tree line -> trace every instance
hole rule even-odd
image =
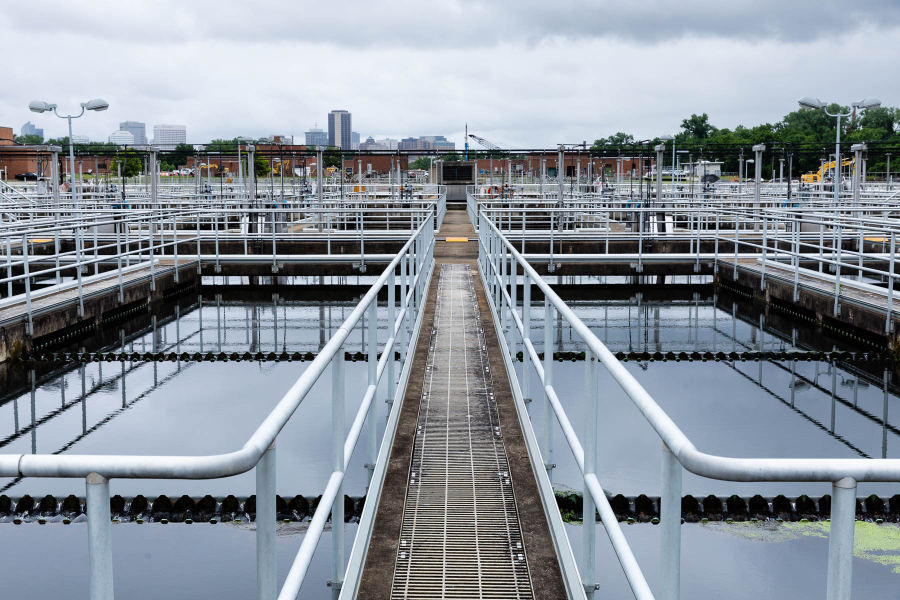
[[[821,160],[828,160],[828,155],[834,153],[837,120],[821,110],[801,108],[786,115],[777,123],[766,123],[750,127],[740,125],[732,129],[717,127],[711,123],[707,114],[693,114],[682,121],[680,130],[672,140],[666,140],[667,150],[663,157],[665,166],[671,163],[671,144],[675,143],[676,151],[686,151],[675,160],[687,163],[687,154],[692,154],[694,159],[722,161],[722,172],[737,172],[740,158],[753,158],[752,146],[761,143],[767,145],[763,157],[764,175],[778,169],[780,158],[785,160],[785,175],[787,175],[788,161],[792,161],[794,178],[801,173],[818,170]],[[886,171],[887,152],[900,157],[900,109],[891,107],[879,107],[860,111],[854,117],[841,119],[842,156],[847,157],[853,143],[867,142],[868,173]],[[609,156],[619,155],[631,157],[641,154],[648,158],[654,154],[653,147],[661,141],[658,137],[652,140],[638,140],[631,134],[619,132],[597,139],[591,147],[591,152]],[[832,104],[827,110],[833,114],[838,111],[845,114],[850,111],[848,107]]]

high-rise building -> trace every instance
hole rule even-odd
[[[122,146],[126,145],[130,146],[134,145],[134,138],[133,134],[127,131],[119,130],[111,133],[108,138],[108,142]]]
[[[305,133],[305,145],[313,147],[318,146],[327,146],[329,143],[329,138],[328,133],[321,129],[314,127]]]
[[[153,145],[160,149],[169,151],[174,150],[177,145],[182,143],[186,143],[186,126],[182,125],[155,125],[153,129],[154,132]]]
[[[85,135],[73,134],[72,140],[73,144],[89,144],[90,140],[88,136]]]
[[[328,145],[341,148],[343,150],[352,150],[352,122],[351,113],[345,110],[332,110],[328,116]]]
[[[360,145],[360,134],[357,132],[351,132],[351,150],[358,150]]]
[[[37,128],[29,121],[24,124],[21,129],[21,136],[30,135],[39,135],[43,138],[43,128]]]
[[[146,123],[129,121],[119,123],[119,129],[122,131],[127,131],[133,135],[135,145],[147,145],[146,128]]]
[[[382,138],[384,139],[375,140],[377,144],[384,146],[384,149],[389,150],[398,150],[399,141],[395,139],[389,138]]]

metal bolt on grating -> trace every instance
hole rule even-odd
[[[493,394],[483,331],[479,325],[471,268],[467,265],[443,265],[439,282],[435,334],[429,353],[425,385],[421,400],[401,532],[401,538],[395,565],[391,599],[470,598],[508,598],[529,599],[534,597],[497,409]]]

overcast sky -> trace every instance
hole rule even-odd
[[[60,111],[78,112],[80,103],[97,96],[111,103],[108,112],[90,113],[73,123],[75,132],[102,141],[125,120],[144,121],[150,137],[153,124],[185,124],[189,142],[201,143],[212,138],[280,134],[299,136],[315,124],[327,130],[327,111],[340,108],[353,112],[353,129],[364,137],[444,135],[461,145],[465,123],[476,134],[509,147],[544,147],[590,140],[622,130],[643,138],[677,132],[682,118],[705,111],[719,128],[778,121],[804,94],[842,103],[874,95],[890,106],[899,105],[900,2],[883,0],[841,2],[796,0],[592,2],[531,0],[302,2],[287,0],[248,2],[149,0],[5,0],[0,11],[0,38],[4,43],[4,79],[0,102],[0,124],[18,129],[29,119],[51,137],[66,135],[66,122],[51,115],[29,113],[28,102],[37,99],[59,104]]]

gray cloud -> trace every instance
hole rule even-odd
[[[190,142],[242,135],[294,134],[299,136],[316,122],[322,127],[331,108],[352,110],[355,130],[364,136],[444,134],[462,144],[464,129],[509,145],[534,147],[587,140],[623,130],[644,138],[677,131],[682,118],[705,111],[720,128],[776,121],[796,106],[796,98],[809,94],[844,103],[873,94],[897,106],[900,83],[888,74],[899,59],[897,2],[868,2],[865,10],[847,4],[761,1],[750,6],[696,2],[647,2],[629,6],[610,3],[462,2],[385,2],[318,4],[275,2],[253,4],[95,1],[88,7],[48,0],[40,4],[11,2],[0,13],[0,35],[16,59],[6,63],[6,87],[0,97],[0,124],[18,128],[29,118],[52,136],[66,135],[65,121],[27,112],[28,101],[40,98],[77,111],[78,103],[98,95],[110,101],[111,110],[77,120],[75,131],[101,141],[124,120],[186,124]]]
[[[16,2],[4,8],[6,26],[50,36],[75,32],[79,36],[121,43],[151,45],[192,40],[216,40],[243,43],[267,43],[284,40],[362,47],[436,47],[441,48],[482,47],[514,42],[533,46],[551,38],[578,41],[596,39],[634,40],[655,43],[693,37],[741,39],[747,41],[812,41],[842,35],[864,26],[887,27],[900,21],[900,4],[895,0],[874,0],[852,3],[829,0],[758,0],[754,2],[711,2],[704,0],[663,0],[655,2],[604,2],[524,0],[455,0],[422,2],[409,0],[321,3],[286,1],[223,3],[215,0],[138,2],[98,1],[87,5],[69,0],[44,0],[37,15],[33,2]]]

